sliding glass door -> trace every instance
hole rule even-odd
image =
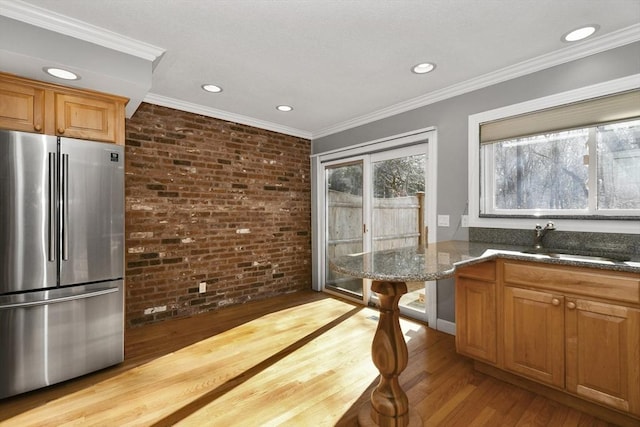
[[[428,144],[424,140],[419,144],[326,162],[322,164],[322,179],[323,185],[321,201],[323,212],[323,290],[365,303],[377,302],[375,294],[370,292],[370,281],[355,278],[334,272],[330,267],[330,260],[338,256],[417,245],[421,241],[428,242],[428,215],[435,217],[428,184]],[[401,298],[400,307],[404,314],[427,321],[428,282],[408,283],[409,293]]]
[[[372,247],[374,251],[418,245],[422,240],[427,241],[426,215],[429,196],[426,192],[428,158],[426,144],[373,154],[369,157],[372,170],[371,183],[373,215],[371,224],[372,232]],[[426,282],[407,282],[409,292],[402,297],[398,305],[404,314],[427,321]],[[373,293],[370,297],[375,303],[376,297]]]
[[[359,300],[363,300],[363,280],[337,273],[331,270],[329,266],[329,260],[336,257],[365,251],[364,236],[366,231],[364,189],[364,158],[325,165],[325,217],[326,231],[325,254],[325,288],[345,294]]]

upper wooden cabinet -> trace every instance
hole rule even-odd
[[[125,106],[128,100],[124,98],[92,91],[75,89],[26,79],[6,74],[0,73],[0,128],[56,135],[114,143],[125,145]]]
[[[124,120],[118,120],[119,116],[124,118],[124,105],[109,99],[104,99],[88,96],[82,96],[55,92],[56,134],[70,137],[111,142],[119,142],[119,135],[124,132]]]
[[[31,132],[44,133],[44,120],[45,92],[43,89],[34,87],[30,85],[4,80],[2,75],[0,75],[0,128]]]

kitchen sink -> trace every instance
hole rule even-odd
[[[530,249],[522,251],[522,253],[540,255],[547,256],[553,258],[582,261],[607,262],[622,262],[629,261],[631,258],[621,255],[609,255],[605,256],[582,253],[572,253],[564,251],[549,249]]]

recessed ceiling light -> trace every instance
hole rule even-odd
[[[570,31],[562,36],[562,40],[566,42],[573,42],[577,41],[582,40],[592,35],[599,29],[598,25],[593,24],[576,29]]]
[[[69,80],[79,80],[80,78],[78,75],[70,71],[58,68],[52,67],[46,67],[42,70],[50,75],[60,79]]]
[[[416,73],[417,74],[423,74],[428,73],[434,70],[436,66],[432,63],[421,63],[416,65],[412,68],[412,72]]]
[[[284,112],[288,112],[293,110],[293,107],[292,107],[288,105],[280,105],[275,108],[278,110]]]
[[[213,93],[218,93],[222,92],[222,88],[216,85],[210,84],[205,84],[201,86],[203,90]]]

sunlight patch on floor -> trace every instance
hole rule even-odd
[[[184,418],[182,425],[232,425],[243,418],[242,425],[265,425],[264,421],[295,418],[306,405],[310,410],[334,394],[346,410],[376,377],[377,372],[370,358],[370,345],[376,324],[364,318],[371,310],[328,299],[272,313],[137,367],[4,421],[3,425],[16,426],[38,425],[35,420],[43,420],[43,410],[51,425],[151,425],[181,411],[219,389],[220,393]],[[265,364],[274,355],[278,355],[301,340],[303,344],[290,353]],[[247,379],[242,376],[253,369],[256,373]],[[325,389],[324,396],[317,396],[316,388]],[[294,407],[289,408],[286,402],[295,402]],[[343,408],[333,408],[340,414]],[[81,399],[83,406],[77,404]]]

